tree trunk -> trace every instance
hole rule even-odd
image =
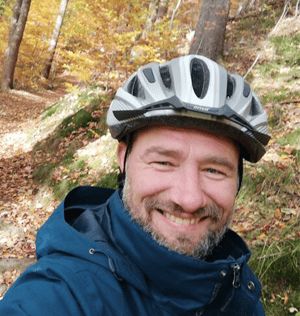
[[[160,0],[158,7],[157,13],[157,17],[155,23],[157,23],[157,24],[163,20],[163,19],[167,14],[168,10],[169,0]]]
[[[210,0],[204,2],[198,21],[193,41],[188,54],[194,54],[203,55],[215,61],[219,58],[223,51],[223,49],[225,34],[227,21],[230,8],[230,0]]]
[[[45,67],[42,73],[42,76],[47,79],[49,78],[51,68],[54,57],[57,44],[59,35],[60,35],[60,31],[62,26],[65,13],[67,8],[68,2],[68,0],[61,0],[59,11],[51,40],[50,43],[48,51],[48,56],[47,58]]]
[[[169,0],[152,0],[149,5],[149,10],[148,8],[149,16],[146,22],[145,29],[143,35],[143,37],[147,37],[147,33],[151,31],[153,24],[157,24],[162,21],[163,17],[167,14],[168,10]]]
[[[10,26],[9,33],[8,45],[5,51],[4,62],[2,74],[2,78],[1,89],[4,91],[9,89],[13,89],[13,81],[15,69],[18,57],[19,49],[23,36],[31,3],[31,0],[16,0],[13,10],[13,15]]]

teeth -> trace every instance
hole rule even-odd
[[[194,219],[185,219],[177,217],[166,212],[163,212],[163,213],[166,217],[170,219],[174,222],[176,223],[185,225],[190,224],[194,224],[199,222],[200,221],[199,217],[198,219],[192,218]]]

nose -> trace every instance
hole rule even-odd
[[[205,192],[205,184],[198,170],[190,170],[190,172],[183,170],[174,180],[172,184],[171,195],[171,200],[175,203],[181,206],[185,212],[190,213],[196,212],[200,208],[207,206],[208,198]]]

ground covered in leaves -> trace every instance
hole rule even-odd
[[[300,155],[300,38],[299,33],[300,17],[295,17],[292,9],[274,31],[274,27],[280,16],[284,1],[279,1],[274,4],[231,18],[227,26],[224,56],[222,62],[231,72],[245,75],[255,60],[259,57],[251,72],[247,76],[247,81],[252,85],[259,96],[268,114],[271,139],[268,152],[258,164],[245,163],[244,184],[239,195],[233,228],[246,239],[254,254],[251,264],[256,273],[263,282],[263,303],[269,316],[294,314],[300,311],[300,220],[299,216],[300,194],[300,173],[299,169]],[[75,186],[85,184],[112,187],[116,186],[117,165],[114,152],[116,144],[106,133],[105,116],[112,94],[98,86],[80,89],[67,95],[63,89],[45,90],[33,93],[16,91],[0,95],[0,277],[0,297],[21,273],[22,269],[35,260],[35,238],[38,228],[50,215],[67,192]]]

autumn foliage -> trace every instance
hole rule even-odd
[[[69,1],[69,3],[57,47],[54,63],[52,67],[52,78],[64,71],[77,76],[81,80],[91,83],[100,82],[105,85],[122,80],[124,75],[129,74],[141,64],[153,61],[161,61],[178,55],[177,47],[191,25],[191,15],[185,14],[191,10],[192,2],[182,5],[178,14],[180,21],[175,18],[170,32],[170,20],[176,1],[170,1],[167,12],[160,22],[152,25],[145,37],[145,27],[149,14],[150,1],[114,0],[115,1],[102,0],[96,1],[86,0]],[[16,83],[21,88],[40,86],[41,74],[46,62],[47,52],[59,7],[60,0],[52,0],[45,5],[38,1],[32,2],[20,51],[15,77]],[[8,32],[12,11],[13,1],[8,1],[6,5],[2,5],[3,12],[0,16],[0,31],[2,35],[0,41],[0,57],[1,63],[8,39]]]

